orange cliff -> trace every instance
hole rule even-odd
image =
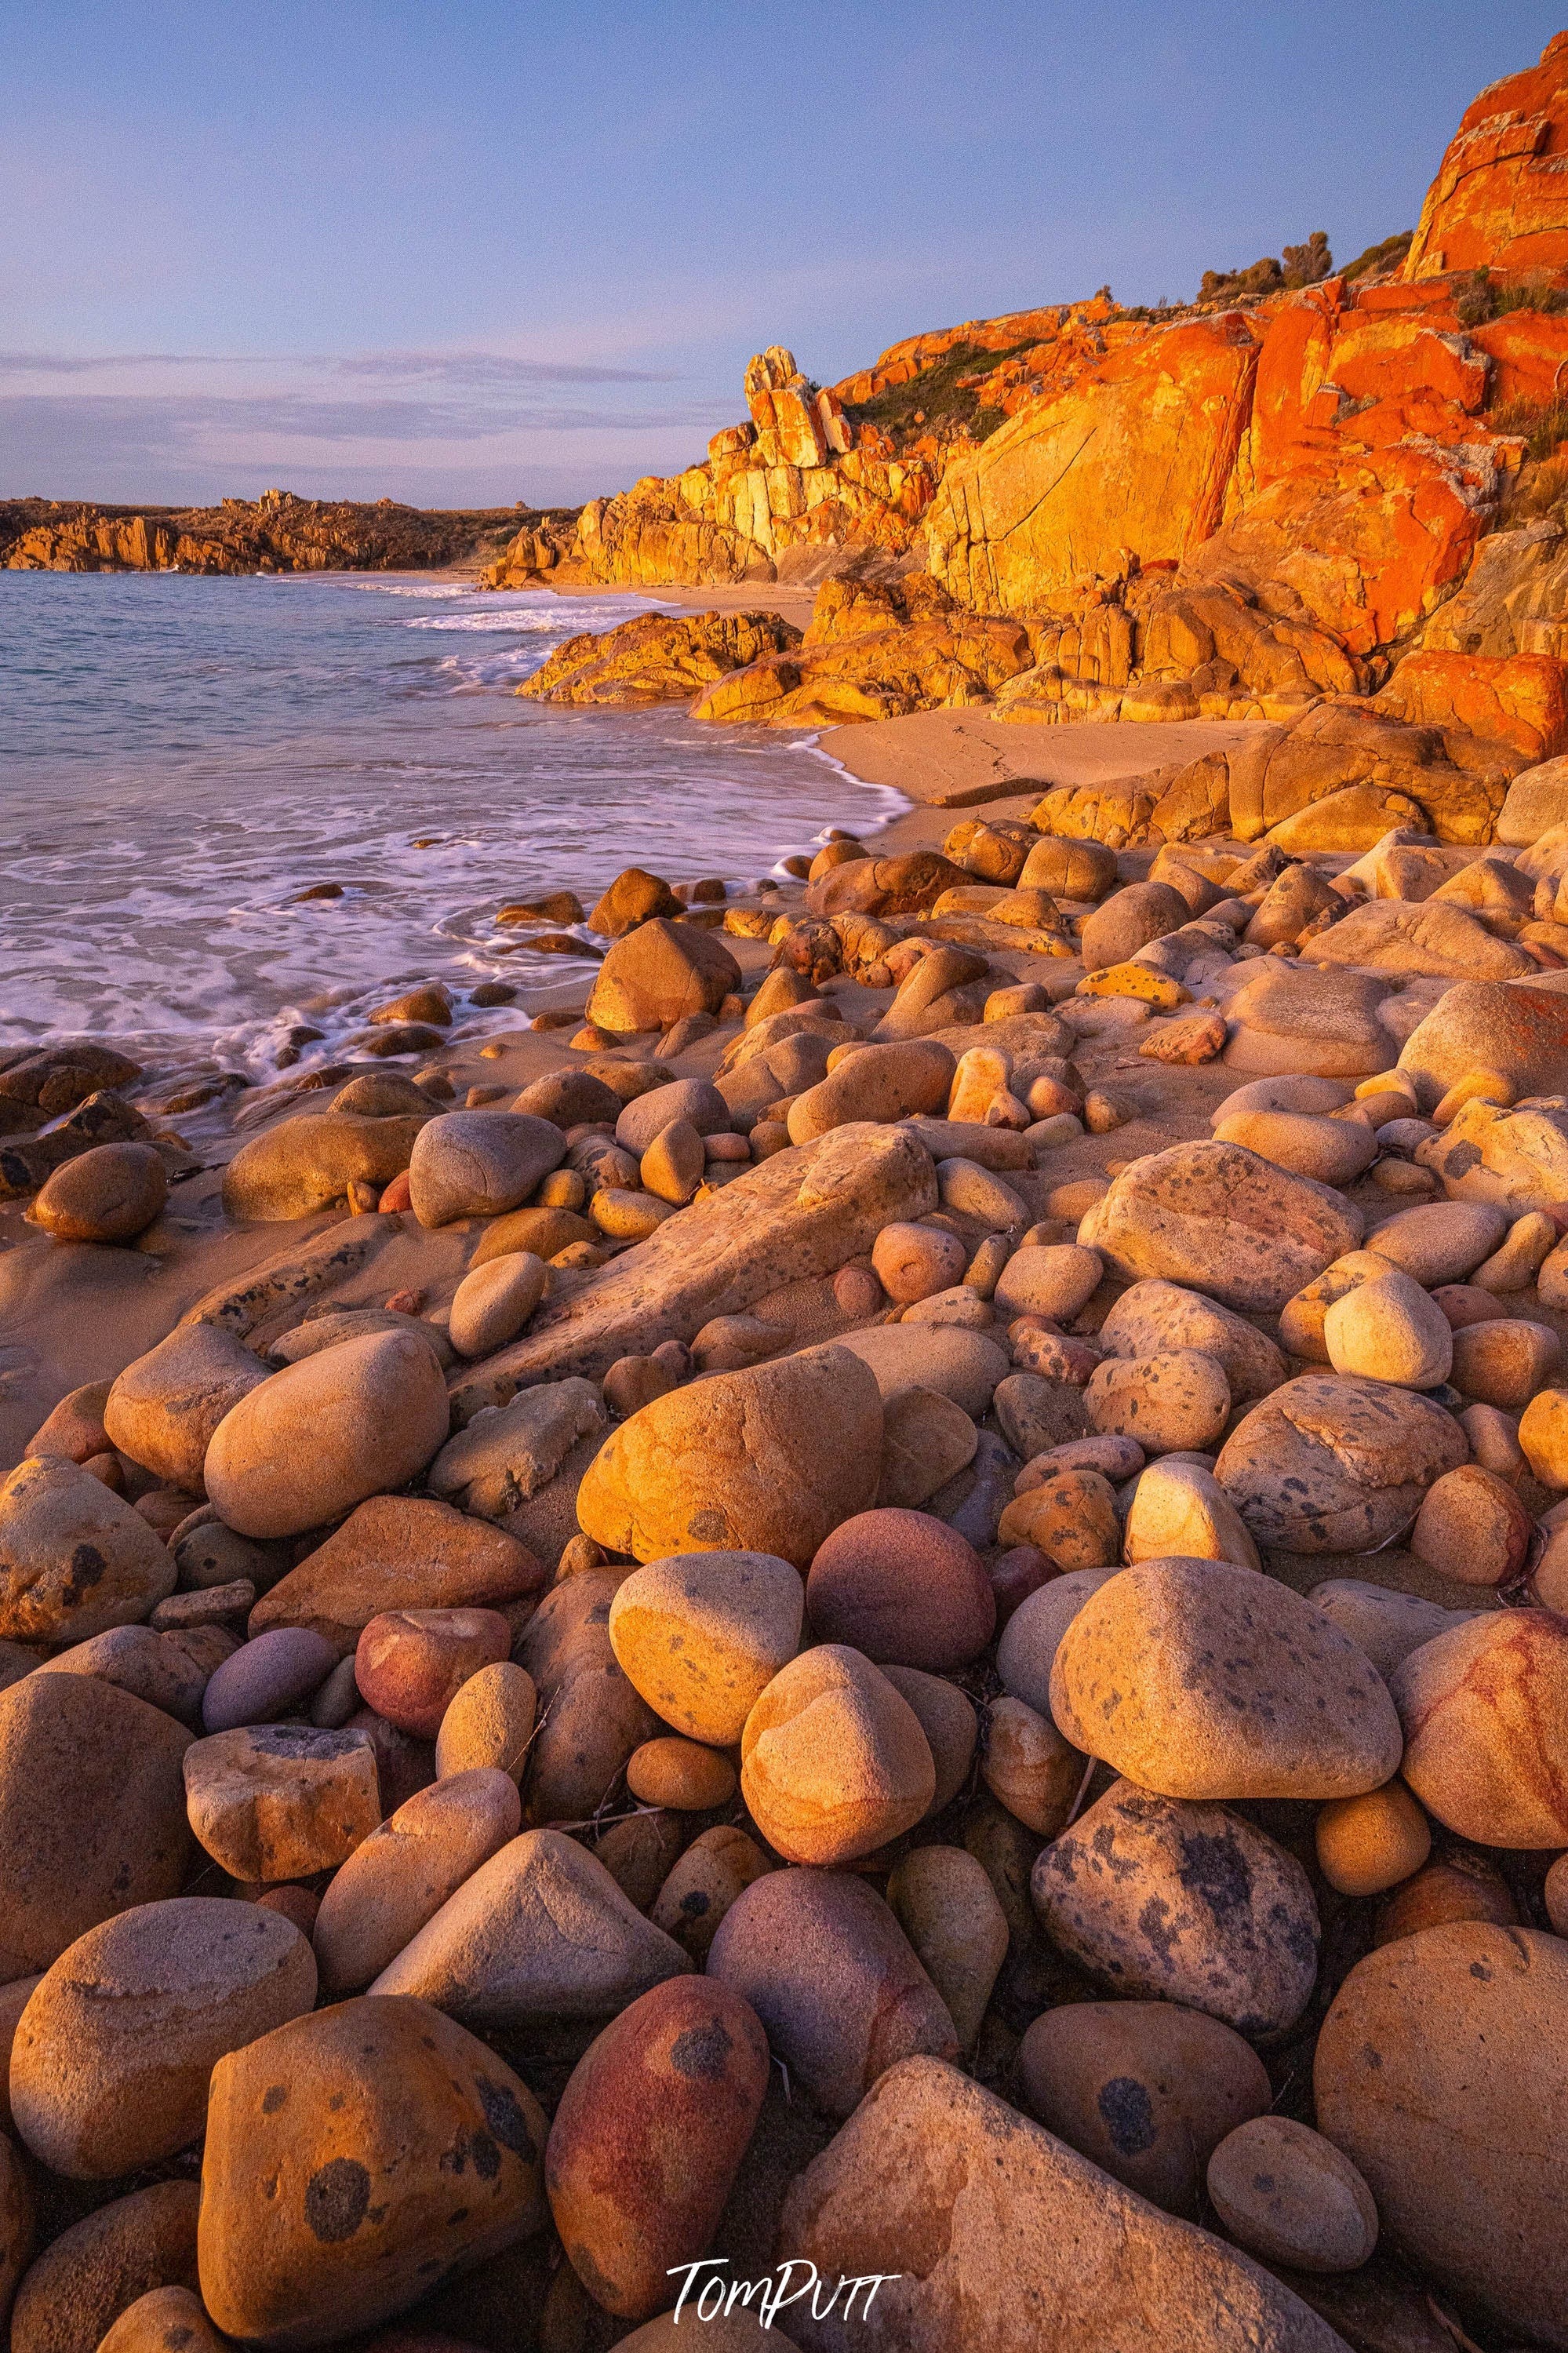
[[[951,673],[954,700],[994,692],[1000,714],[1019,718],[1232,716],[1291,720],[1320,696],[1369,693],[1414,649],[1514,666],[1462,681],[1454,659],[1427,665],[1417,701],[1424,723],[1494,712],[1500,741],[1558,745],[1555,699],[1516,657],[1559,658],[1568,602],[1568,436],[1556,447],[1568,352],[1568,34],[1532,68],[1482,94],[1444,158],[1407,256],[1290,291],[1213,300],[1152,316],[1124,312],[1107,295],[906,338],[868,368],[820,391],[775,347],[746,371],[748,422],[715,436],[705,463],[587,507],[574,526],[521,533],[491,576],[643,585],[930,573],[952,607],[1027,625],[1032,661],[997,679],[966,662]],[[782,723],[824,705],[791,685],[799,654],[773,655],[755,683]],[[864,716],[925,698],[889,671],[859,679]],[[718,687],[703,708],[762,715],[748,691]]]

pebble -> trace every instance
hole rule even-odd
[[[1017,1699],[1004,1694],[991,1701],[986,1709],[981,1773],[984,1785],[1005,1810],[1041,1837],[1053,1837],[1064,1827],[1083,1779],[1085,1762],[1082,1753],[1065,1739],[1052,1720]]]
[[[374,1995],[414,1994],[489,2032],[546,2018],[595,2018],[612,2014],[655,1984],[690,1968],[689,1957],[630,1903],[601,1860],[559,1831],[545,1827],[515,1836],[471,1873],[372,1984]]]
[[[647,1741],[634,1751],[626,1767],[628,1793],[640,1803],[683,1811],[706,1811],[726,1805],[734,1795],[738,1780],[734,1767],[726,1755],[674,1735]]]
[[[1260,1567],[1257,1549],[1238,1514],[1211,1472],[1197,1464],[1165,1457],[1139,1472],[1125,1519],[1123,1543],[1128,1564],[1179,1556],[1227,1561],[1256,1571]]]
[[[1483,2317],[1503,2342],[1552,2343],[1568,2304],[1568,2253],[1562,2232],[1558,2188],[1568,2102],[1568,1947],[1539,1932],[1471,1922],[1442,1927],[1383,1947],[1352,1969],[1325,2018],[1312,2067],[1318,2126],[1364,2179],[1389,2241],[1426,2275]]]
[[[194,2288],[196,2283],[199,2189],[193,2180],[168,2180],[145,2187],[103,2204],[61,2231],[39,2254],[20,2283],[10,2316],[10,2353],[90,2353],[127,2308],[153,2289],[173,2286]]]
[[[1039,1314],[1067,1324],[1080,1314],[1102,1280],[1103,1265],[1097,1252],[1070,1245],[1025,1245],[1014,1251],[997,1281],[994,1296],[998,1309],[1008,1315]]]
[[[227,1730],[195,1742],[184,1753],[184,1772],[190,1828],[210,1856],[235,1879],[263,1882],[308,1877],[316,1872],[335,1869],[377,1825],[382,1813],[375,1751],[364,1733],[350,1728],[332,1733],[293,1724]]]
[[[513,1112],[483,1109],[449,1112],[426,1121],[415,1139],[408,1166],[410,1205],[421,1227],[437,1228],[467,1215],[494,1216],[518,1208],[566,1155],[565,1135],[552,1121]]]
[[[26,1458],[0,1483],[0,1637],[15,1641],[64,1644],[85,1641],[115,1627],[141,1621],[174,1589],[177,1567],[166,1547],[132,1507],[87,1471],[58,1454]]]
[[[1463,1433],[1443,1408],[1405,1388],[1363,1378],[1307,1374],[1284,1385],[1251,1410],[1226,1440],[1215,1472],[1256,1542],[1305,1554],[1350,1552],[1377,1548],[1411,1522],[1435,1479],[1461,1463],[1468,1451]]]
[[[919,1508],[973,1461],[979,1438],[973,1422],[962,1409],[936,1391],[913,1384],[884,1400],[883,1448],[877,1503],[879,1507]]]
[[[1331,1365],[1337,1373],[1385,1381],[1414,1389],[1431,1389],[1447,1379],[1453,1362],[1453,1334],[1446,1317],[1420,1283],[1396,1269],[1362,1282],[1327,1307],[1322,1333]]]
[[[1342,1894],[1360,1897],[1381,1894],[1412,1876],[1428,1860],[1432,1841],[1427,1819],[1403,1782],[1395,1779],[1374,1790],[1330,1801],[1320,1810],[1314,1828],[1318,1863],[1327,1881]]]
[[[1405,1733],[1404,1778],[1427,1811],[1451,1831],[1487,1846],[1553,1849],[1568,1846],[1568,1621],[1544,1609],[1486,1612],[1449,1630],[1410,1653],[1394,1672],[1390,1686]]]
[[[728,1909],[751,1883],[773,1867],[755,1841],[740,1827],[721,1825],[702,1831],[681,1853],[668,1872],[648,1913],[653,1924],[681,1947],[698,1968],[704,1967],[713,1937]]]
[[[1181,1349],[1139,1360],[1108,1358],[1094,1372],[1085,1388],[1084,1400],[1094,1427],[1100,1434],[1133,1437],[1149,1455],[1205,1449],[1224,1431],[1231,1411],[1231,1396],[1225,1374],[1215,1359],[1195,1349]]]
[[[936,1784],[925,1818],[943,1810],[967,1781],[976,1751],[980,1724],[973,1705],[963,1691],[951,1679],[890,1662],[882,1666],[883,1676],[909,1704],[927,1739],[936,1773]]]
[[[1522,1569],[1535,1526],[1510,1483],[1473,1461],[1447,1473],[1435,1482],[1418,1513],[1408,1540],[1412,1555],[1454,1583],[1494,1588],[1515,1577]]]
[[[1557,1367],[1561,1351],[1560,1336],[1552,1328],[1525,1319],[1495,1317],[1460,1328],[1454,1333],[1451,1376],[1455,1387],[1465,1396],[1498,1409],[1517,1413],[1527,1408]]]
[[[0,1926],[0,1982],[46,1969],[78,1936],[120,1912],[179,1894],[191,1852],[181,1761],[191,1745],[190,1732],[163,1711],[95,1676],[57,1672],[29,1674],[0,1694],[0,1882],[6,1893]]]
[[[1352,2272],[1368,2261],[1378,2241],[1378,2214],[1370,2190],[1355,2166],[1322,2135],[1288,2116],[1258,2116],[1236,2127],[1209,2158],[1206,2178],[1209,2197],[1221,2225],[1244,2248],[1264,2262],[1313,2274]]]

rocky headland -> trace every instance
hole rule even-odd
[[[439,512],[416,510],[386,499],[369,503],[310,500],[275,489],[255,500],[226,499],[216,507],[176,510],[36,499],[0,501],[0,569],[67,572],[172,571],[201,575],[434,569],[493,562],[496,549],[512,541],[521,523],[539,529],[563,518],[510,509]]]
[[[750,373],[752,419],[692,472],[513,537],[497,579],[680,585],[677,610],[563,646],[524,691],[835,729],[831,748],[919,804],[875,838],[840,833],[756,889],[629,868],[587,909],[567,876],[503,922],[593,961],[572,1005],[503,982],[389,995],[336,1060],[172,1085],[100,1040],[0,1056],[0,2295],[19,2353],[220,2353],[240,2345],[386,2353],[759,2353],[781,2340],[808,2353],[1568,2353],[1568,699],[1556,371],[1568,345],[1568,34],[1468,113],[1410,242],[1337,278],[1317,240],[1215,283],[1174,320],[1089,303],[918,340],[830,391],[772,351]]]

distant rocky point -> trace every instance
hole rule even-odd
[[[173,571],[206,575],[438,568],[495,554],[520,529],[558,523],[567,516],[520,508],[424,512],[384,499],[371,503],[303,499],[274,488],[253,501],[225,498],[217,507],[182,509],[124,506],[29,498],[0,502],[0,568],[27,571]]]

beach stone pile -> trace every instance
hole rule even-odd
[[[62,1397],[0,1486],[0,2279],[15,2353],[218,2353],[228,2345],[418,2353],[593,2353],[615,2344],[950,2353],[1568,2348],[1568,1001],[1544,948],[1524,978],[1442,980],[1385,943],[1366,967],[1313,956],[1371,887],[1268,845],[1120,861],[1100,844],[967,824],[942,860],[835,856],[792,902],[761,983],[658,877],[626,876],[586,1028],[521,1095],[466,1106],[387,1071],[243,1134],[224,1184],[228,1218],[261,1249],[117,1377]],[[163,1204],[158,1147],[118,1138],[48,1176],[35,1215],[57,1249],[122,1250]],[[862,2313],[674,2314],[683,2281],[756,2282],[784,2262],[881,2284]],[[1032,979],[932,910],[978,871],[1052,899]],[[390,1240],[429,1289],[377,1287]]]

